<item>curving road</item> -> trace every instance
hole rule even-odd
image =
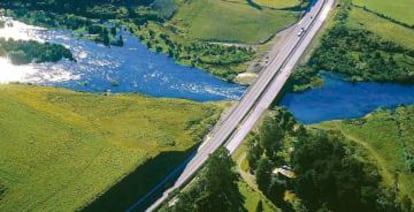
[[[261,116],[280,92],[288,79],[298,61],[320,28],[327,17],[328,13],[333,6],[335,0],[319,0],[304,16],[293,28],[292,33],[283,45],[279,52],[266,67],[262,70],[260,75],[256,81],[246,92],[239,104],[227,115],[226,119],[219,123],[206,139],[190,162],[189,162],[184,170],[173,186],[164,192],[162,197],[147,209],[147,211],[153,211],[161,205],[168,197],[171,192],[185,185],[203,165],[207,160],[209,155],[223,145],[232,153],[239,146]]]

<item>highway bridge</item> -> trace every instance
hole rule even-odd
[[[281,48],[279,52],[264,68],[261,72],[255,83],[249,87],[240,101],[226,117],[226,118],[215,126],[192,158],[187,164],[182,173],[173,186],[164,192],[162,196],[147,209],[147,211],[154,211],[163,203],[174,190],[181,188],[186,185],[207,160],[209,155],[220,147],[224,145],[231,153],[234,152],[254,126],[261,116],[269,107],[273,101],[281,91],[299,60],[314,37],[322,26],[334,4],[334,0],[318,0],[295,26],[294,25],[288,38]],[[129,209],[133,211],[137,203]]]

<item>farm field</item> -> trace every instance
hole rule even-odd
[[[301,1],[297,0],[254,0],[253,2],[261,6],[266,7],[278,9],[285,8],[291,8],[297,6],[301,4]]]
[[[170,22],[173,24],[179,26],[182,31],[190,37],[196,39],[214,41],[223,41],[249,43],[259,43],[265,41],[278,31],[298,20],[300,12],[296,12],[283,10],[277,10],[266,8],[260,9],[248,4],[245,0],[226,1],[206,0],[193,0],[180,4],[177,13]]]
[[[347,24],[350,28],[365,29],[370,31],[380,36],[385,39],[393,41],[409,48],[414,49],[414,30],[391,22],[374,14],[367,12],[362,9],[353,7],[350,11],[348,21],[347,19]]]
[[[414,106],[407,106],[405,107],[400,107],[395,110],[380,110],[368,115],[364,118],[360,119],[345,121],[332,121],[314,125],[318,128],[340,130],[345,136],[345,137],[358,144],[373,160],[378,166],[382,173],[385,182],[389,185],[394,185],[398,184],[402,195],[407,195],[414,199],[414,181],[412,174],[414,167],[414,162],[413,158],[414,150],[414,126],[413,122],[414,112]]]
[[[396,0],[392,1],[386,0],[352,0],[354,4],[363,7],[365,6],[368,9],[374,11],[378,13],[383,14],[397,20],[398,21],[409,24],[410,25],[414,25],[414,14],[410,8],[411,8],[413,4],[413,0]]]
[[[0,211],[72,211],[82,208],[111,187],[116,183],[150,159],[156,158],[160,153],[177,152],[184,152],[194,146],[206,132],[208,125],[214,123],[221,109],[217,105],[195,103],[183,100],[157,99],[134,95],[117,95],[109,96],[81,93],[61,89],[20,85],[0,85]],[[150,173],[155,172],[162,177],[167,170],[160,170],[156,167],[150,167]],[[145,183],[156,183],[159,179],[146,180]],[[142,188],[141,182],[136,182],[137,188]],[[175,166],[170,158],[171,167]]]

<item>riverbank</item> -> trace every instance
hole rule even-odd
[[[69,89],[97,93],[111,92],[116,93],[137,93],[158,97],[182,98],[198,101],[214,101],[228,99],[238,99],[244,91],[245,87],[220,80],[203,70],[180,65],[166,55],[150,51],[135,36],[128,32],[122,32],[124,43],[124,47],[108,47],[91,41],[87,39],[80,39],[77,32],[69,30],[46,29],[24,24],[18,21],[11,20],[12,25],[0,30],[0,37],[13,38],[29,42],[52,43],[64,46],[71,52],[75,61],[63,60],[52,63],[33,63],[25,65],[14,65],[4,58],[0,61],[5,68],[0,76],[2,83],[12,82],[29,83],[51,86],[63,87]]]
[[[143,97],[139,95],[112,95],[108,96],[75,92],[62,89],[22,85],[0,85],[0,159],[1,163],[0,182],[0,211],[27,210],[75,210],[83,207],[105,192],[126,176],[135,170],[139,170],[142,165],[162,154],[169,155],[171,161],[180,154],[168,154],[184,152],[198,143],[220,115],[221,105],[195,103],[191,101]],[[155,176],[164,176],[168,170],[161,170],[151,165],[145,173]],[[136,181],[138,188],[150,188],[159,181],[155,178],[150,178],[154,181]],[[146,193],[146,190],[135,189],[136,192]],[[145,183],[144,187],[139,183]]]
[[[65,3],[65,8],[57,7],[58,0],[49,2],[38,2],[22,8],[18,3],[4,3],[0,5],[7,9],[3,12],[27,23],[52,27],[63,27],[73,30],[81,30],[88,31],[89,25],[98,25],[102,22],[112,22],[116,25],[125,25],[127,30],[136,35],[151,50],[165,54],[181,64],[206,70],[218,77],[227,81],[234,81],[239,73],[245,72],[251,61],[255,59],[262,52],[256,52],[255,48],[240,46],[230,46],[210,43],[214,41],[238,43],[257,44],[268,41],[277,32],[298,20],[303,10],[290,10],[263,8],[259,10],[244,0],[239,0],[232,2],[221,1],[217,2],[203,1],[199,0],[188,2],[176,2],[168,0],[159,0],[130,4],[118,3],[88,6],[89,2],[82,4]],[[290,4],[301,5],[307,3],[289,0]],[[40,9],[48,6],[48,13]],[[104,38],[98,40],[109,40],[102,36],[97,36]],[[107,29],[103,32],[111,32],[111,29]],[[206,11],[205,8],[213,8]]]
[[[340,119],[359,118],[380,108],[395,108],[402,104],[407,105],[414,104],[414,85],[403,85],[395,83],[361,82],[350,82],[343,77],[329,72],[323,72],[319,75],[324,83],[323,86],[306,90],[302,92],[292,92],[286,91],[283,97],[279,99],[278,104],[287,108],[295,117],[299,121],[304,124],[310,124],[324,121]]]
[[[312,54],[309,60],[304,65],[300,66],[293,76],[291,86],[293,91],[301,91],[321,85],[318,71],[322,70],[341,74],[348,80],[354,82],[366,81],[387,82],[392,82],[408,84],[414,84],[414,67],[411,62],[414,61],[414,50],[411,44],[414,43],[413,36],[414,30],[391,22],[382,17],[371,14],[367,11],[352,5],[350,1],[344,0],[339,3],[335,11],[334,23],[330,24],[326,34],[323,35],[316,49]],[[390,27],[396,30],[396,33],[388,33]],[[376,23],[375,27],[370,23]]]

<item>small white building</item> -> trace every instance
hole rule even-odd
[[[279,168],[276,168],[271,172],[276,175],[280,174],[286,177],[291,179],[296,178],[296,176],[294,172],[289,168],[287,166],[283,166]]]

